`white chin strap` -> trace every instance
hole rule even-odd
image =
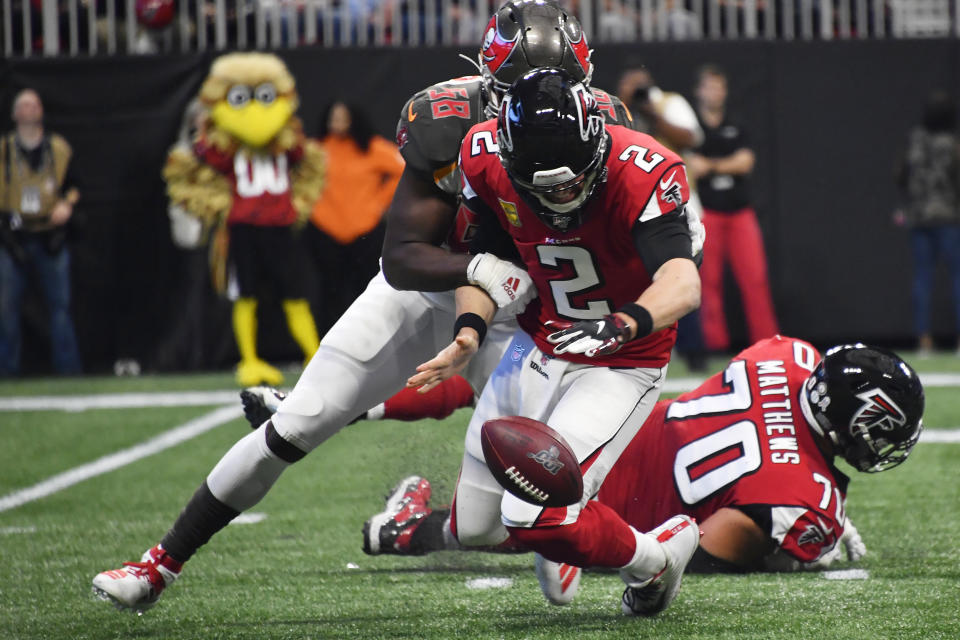
[[[594,172],[584,180],[580,193],[571,201],[564,203],[555,203],[548,200],[541,194],[534,192],[538,200],[547,208],[557,213],[564,214],[570,213],[581,207],[589,194],[592,185],[598,173]]]

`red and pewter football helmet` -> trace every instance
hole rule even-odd
[[[593,68],[590,58],[591,52],[578,20],[564,11],[554,0],[510,0],[495,13],[486,27],[479,57],[487,115],[492,118],[497,116],[500,98],[513,82],[530,70],[541,67],[556,67],[564,69],[577,81],[589,86]]]
[[[139,23],[148,28],[153,29],[161,29],[169,25],[173,21],[175,10],[175,0],[137,0],[135,6],[136,17]]]
[[[922,385],[915,371],[894,353],[884,349],[856,343],[837,346],[829,349],[805,384],[800,396],[801,409],[814,431],[832,441],[835,452],[860,471],[869,472],[883,471],[903,462],[919,439],[922,429],[922,416],[924,409],[924,394]]]

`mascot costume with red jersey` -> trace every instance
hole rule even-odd
[[[215,231],[211,244],[211,265],[215,286],[222,292],[227,290],[227,253],[240,292],[233,306],[233,325],[241,360],[237,368],[237,382],[245,387],[262,383],[278,385],[284,380],[280,371],[257,356],[257,306],[262,284],[268,283],[279,295],[291,334],[309,361],[320,342],[298,272],[299,248],[294,233],[304,223],[323,187],[324,155],[318,143],[303,136],[301,122],[294,114],[298,105],[294,78],[277,55],[258,53],[233,53],[216,58],[198,96],[207,111],[193,146],[178,145],[170,152],[164,172],[171,202],[202,221],[204,228]]]

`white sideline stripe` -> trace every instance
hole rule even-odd
[[[960,374],[952,373],[919,373],[922,384],[926,387],[949,387],[960,386]]]
[[[955,387],[960,386],[960,374],[952,373],[921,373],[920,376],[921,381],[925,387],[930,388]],[[669,378],[663,383],[662,392],[669,393],[681,393],[693,390],[707,379],[703,377],[687,377]]]
[[[869,571],[864,569],[847,569],[843,570],[837,570],[823,571],[821,574],[823,578],[831,580],[864,580],[869,578]]]
[[[205,392],[157,392],[59,396],[17,396],[0,398],[0,411],[34,411],[47,410],[84,411],[90,409],[137,408],[154,407],[221,405],[239,403],[239,390],[222,390]]]
[[[960,429],[943,430],[939,429],[926,429],[922,432],[920,442],[923,443],[956,443],[960,442]]]
[[[102,457],[94,461],[74,468],[51,477],[33,486],[0,497],[0,513],[45,497],[88,479],[122,467],[191,439],[242,415],[243,411],[238,403],[228,406],[222,407],[172,429],[135,446]]]
[[[234,525],[255,524],[267,519],[267,514],[262,512],[244,512],[237,516],[237,517],[230,521],[229,525]]]
[[[49,396],[22,396],[0,397],[0,411],[31,411],[48,410],[81,411],[96,409],[221,405],[239,401],[239,390],[219,390],[203,392],[155,392]],[[948,373],[927,373],[919,375],[925,387],[960,387],[960,374]],[[666,393],[681,393],[693,390],[707,378],[701,377],[667,378],[661,390]]]
[[[0,527],[0,535],[4,535],[27,534],[36,533],[37,529],[36,526],[10,526],[6,527]]]
[[[506,577],[488,577],[484,578],[467,579],[465,585],[468,589],[479,590],[509,588],[513,585],[513,579]]]

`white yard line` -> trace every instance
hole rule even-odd
[[[951,429],[947,430],[939,429],[926,429],[922,432],[920,442],[923,443],[956,443],[960,442],[960,429]]]
[[[237,402],[232,405],[220,408],[165,432],[140,444],[102,457],[94,461],[53,476],[34,485],[0,497],[0,513],[45,497],[91,478],[112,471],[196,437],[242,415],[242,406]]]
[[[920,378],[924,386],[928,388],[960,387],[960,374],[956,373],[920,373]],[[703,382],[706,378],[698,377],[686,377],[670,378],[668,374],[668,379],[663,383],[662,392],[667,393],[681,393],[693,390]]]
[[[203,392],[155,392],[82,395],[34,396],[20,396],[0,397],[0,411],[39,411],[44,410],[81,411],[93,409],[136,408],[186,406],[203,406],[239,403],[239,390],[216,390]],[[928,373],[920,375],[923,383],[927,388],[944,387],[960,387],[960,374],[946,373]],[[681,393],[693,390],[704,381],[703,377],[667,378],[661,392],[668,393]]]
[[[205,392],[157,392],[59,396],[24,396],[0,397],[0,411],[35,411],[46,410],[81,411],[96,409],[221,405],[228,404],[240,405],[239,390],[222,390]]]

